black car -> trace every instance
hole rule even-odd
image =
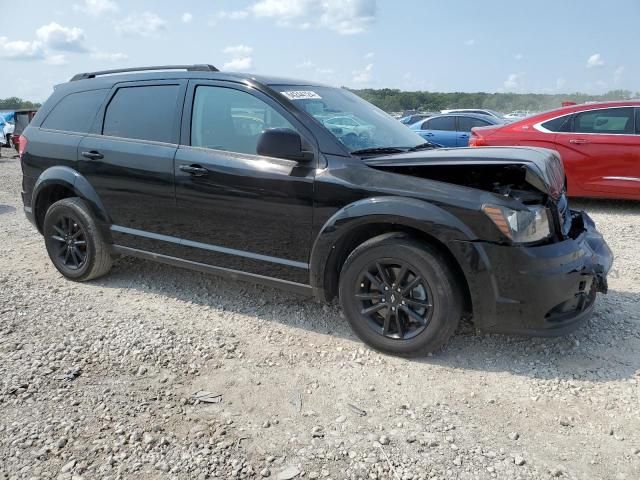
[[[108,273],[115,255],[130,255],[197,270],[284,287],[328,301],[338,296],[354,332],[372,347],[395,354],[412,355],[438,350],[454,332],[462,316],[469,316],[482,331],[553,334],[569,331],[592,313],[597,292],[606,292],[606,276],[612,262],[612,253],[586,213],[568,209],[563,167],[556,151],[533,148],[434,149],[413,131],[347,90],[286,79],[220,72],[208,64],[134,69],[80,74],[56,88],[24,133],[26,144],[22,146],[23,198],[26,214],[42,234],[52,263],[65,277],[83,282]],[[335,135],[320,121],[328,115],[353,116],[369,125],[370,135]]]

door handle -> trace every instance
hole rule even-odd
[[[569,143],[574,144],[586,144],[590,143],[589,140],[583,139],[571,139],[570,138]]]
[[[103,157],[105,156],[97,151],[93,150],[91,151],[86,151],[81,153],[82,156],[89,159],[94,160],[101,159],[105,158]]]
[[[203,167],[199,165],[182,165],[178,168],[182,171],[190,174],[193,176],[203,176],[208,174],[208,169]]]
[[[426,136],[430,137],[434,136],[434,134],[429,132],[430,133],[425,133],[424,136]]]
[[[463,134],[458,137],[460,138],[467,138],[470,136],[467,134]]]

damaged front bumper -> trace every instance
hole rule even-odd
[[[492,311],[491,318],[484,318],[475,323],[479,329],[491,332],[548,336],[567,333],[578,326],[592,314],[597,292],[607,293],[607,275],[612,265],[613,255],[601,234],[596,229],[594,223],[586,213],[572,211],[572,226],[569,238],[560,242],[536,247],[512,246],[483,243],[480,247],[487,262],[494,305],[490,308],[484,307],[483,311]]]

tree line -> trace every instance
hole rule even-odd
[[[527,110],[537,112],[561,107],[562,102],[569,101],[580,103],[592,101],[626,100],[636,97],[640,97],[640,92],[633,93],[627,90],[613,90],[601,95],[590,95],[582,93],[562,94],[545,94],[491,93],[479,92],[475,93],[455,92],[402,91],[397,89],[363,89],[351,91],[380,108],[388,112],[399,112],[409,110],[429,111],[436,112],[444,109],[461,108],[484,108],[506,113],[516,110]]]
[[[36,103],[29,101],[16,97],[10,97],[5,99],[0,99],[0,110],[7,110],[30,109],[38,109],[41,105],[40,103]]]

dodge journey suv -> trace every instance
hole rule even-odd
[[[450,338],[462,317],[471,318],[478,330],[546,335],[566,332],[591,315],[598,292],[607,292],[606,276],[612,264],[612,253],[586,213],[568,209],[563,167],[556,151],[532,148],[437,149],[393,118],[345,89],[280,78],[220,72],[210,65],[183,65],[84,73],[57,87],[20,138],[24,212],[43,236],[50,259],[63,276],[81,282],[107,274],[116,255],[129,255],[191,269],[287,288],[327,302],[338,296],[353,331],[373,348],[400,355],[416,355],[437,350]],[[340,127],[350,119],[367,129]],[[341,124],[326,123],[339,116]]]

